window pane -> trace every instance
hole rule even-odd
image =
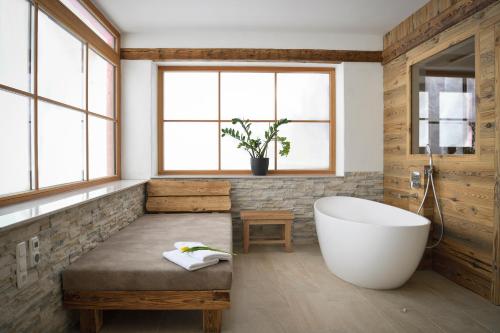
[[[429,117],[429,93],[427,92],[419,92],[419,117],[424,119],[428,119]]]
[[[228,136],[221,138],[221,169],[226,170],[250,170],[250,156],[248,152],[242,149],[237,149],[238,141]],[[252,137],[255,138],[259,137],[264,139],[264,132],[269,128],[269,123],[254,123],[251,125],[252,133]],[[275,145],[273,140],[268,146],[269,168],[271,170],[275,169],[275,162],[274,158],[275,154]],[[233,128],[241,132],[242,130],[241,125],[233,125],[227,122],[221,124],[221,128]]]
[[[25,91],[30,91],[30,76],[29,72],[30,64],[30,44],[31,40],[30,35],[30,31],[31,7],[28,1],[22,0],[0,0],[0,83],[15,88]]]
[[[39,36],[38,51],[38,84],[39,94],[44,97],[52,99],[77,107],[84,108],[85,77],[84,44],[56,23],[40,10],[38,31]]]
[[[218,169],[218,124],[214,122],[212,123],[194,123],[176,122],[172,123],[166,122],[164,125],[164,168],[167,170],[214,170]]]
[[[285,118],[292,120],[329,120],[330,116],[330,82],[330,74],[310,73],[277,73],[277,111],[278,119]]]
[[[110,117],[114,117],[114,67],[108,62],[92,50],[89,50],[89,69],[89,91],[88,95],[89,111]]]
[[[38,127],[39,183],[40,187],[45,187],[84,180],[85,158],[85,118],[84,113],[43,102],[39,102],[38,115]]]
[[[97,117],[89,116],[89,174],[89,178],[92,179],[115,175],[115,156],[114,143],[115,139],[114,128],[114,122]]]
[[[214,72],[164,72],[164,93],[163,97],[164,107],[164,118],[167,120],[215,120],[218,118],[218,73]]]
[[[330,149],[329,134],[329,124],[325,123],[290,123],[283,126],[280,130],[279,135],[286,137],[290,140],[291,144],[290,154],[286,157],[278,156],[278,163],[277,167],[280,169],[329,169],[329,153]]]
[[[0,164],[0,195],[9,194],[17,192],[26,191],[31,189],[30,176],[30,147],[31,135],[30,116],[31,102],[30,98],[0,90],[0,154],[2,162]]]
[[[229,120],[233,118],[262,120],[274,120],[274,108],[275,104],[274,97],[275,84],[274,79],[274,73],[221,73],[221,119],[225,120]]]
[[[439,92],[439,114],[440,118],[457,119],[466,119],[472,113],[471,111],[473,108],[473,93],[451,92]]]
[[[115,43],[115,38],[78,0],[59,0],[69,9],[92,30],[102,39],[109,45],[114,49]]]
[[[473,132],[471,127],[467,121],[455,120],[442,120],[439,125],[439,141],[440,147],[472,147],[472,138]]]
[[[420,123],[419,128],[419,147],[424,147],[428,144],[429,140],[429,124],[428,120],[420,120],[419,123]]]

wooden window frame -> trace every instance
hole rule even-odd
[[[416,125],[413,116],[413,66],[438,54],[445,51],[453,46],[464,42],[474,37],[474,52],[475,56],[474,65],[474,76],[470,76],[470,73],[462,73],[468,78],[473,78],[475,83],[479,82],[479,73],[478,69],[481,60],[479,56],[480,54],[480,39],[479,33],[476,29],[470,33],[454,37],[452,42],[446,43],[441,43],[421,53],[409,54],[406,67],[408,87],[407,88],[407,102],[408,112],[407,119],[410,129],[409,135],[407,139],[407,151],[406,155],[408,159],[423,161],[428,159],[426,152],[420,153],[413,152],[413,147],[414,141],[418,141],[418,138],[414,138],[415,135],[414,126],[419,127],[419,120]],[[481,126],[477,126],[480,122],[479,101],[476,97],[476,120],[476,127],[474,133],[475,138],[473,154],[452,154],[432,153],[444,160],[455,160],[459,159],[468,160],[479,160],[481,152],[480,141],[480,136]],[[448,74],[440,71],[431,71],[430,76],[439,76]],[[476,84],[475,90],[476,96],[479,88]],[[455,72],[455,74],[448,77],[454,77],[460,73]]]
[[[440,43],[422,51],[410,51],[407,55],[407,62],[405,66],[406,70],[405,79],[407,84],[406,89],[406,106],[408,111],[406,116],[407,124],[409,124],[409,131],[406,137],[406,156],[409,161],[418,161],[422,162],[428,160],[428,155],[421,153],[413,153],[412,149],[413,139],[413,126],[415,125],[413,121],[412,98],[412,66],[422,61],[440,53],[452,46],[463,42],[470,38],[475,38],[475,83],[476,81],[475,92],[477,97],[480,88],[477,83],[480,81],[480,36],[478,28],[474,28],[472,31],[452,37],[450,41]],[[481,126],[476,126],[475,133],[476,140],[475,143],[475,154],[441,154],[435,153],[434,155],[445,161],[477,161],[481,159],[481,143],[479,139],[481,136]],[[476,124],[480,124],[481,120],[481,112],[479,112],[479,101],[476,99]]]
[[[275,90],[276,92],[276,78],[278,73],[323,73],[329,74],[330,90],[330,101],[329,120],[292,120],[298,123],[328,123],[330,132],[329,143],[329,167],[326,169],[305,169],[269,170],[269,174],[276,175],[299,175],[303,174],[320,175],[331,175],[335,174],[335,153],[336,133],[335,110],[335,68],[329,67],[287,67],[265,66],[158,66],[157,82],[157,139],[158,175],[247,175],[251,174],[251,170],[221,170],[221,125],[225,123],[230,124],[230,120],[222,120],[220,115],[221,111],[220,94],[220,73],[227,72],[252,73],[275,73]],[[164,73],[170,71],[200,71],[215,72],[219,73],[218,84],[219,84],[218,97],[218,120],[164,120],[164,109],[163,96],[164,86],[163,81]],[[166,170],[164,164],[164,144],[163,125],[167,122],[213,122],[218,123],[218,170]],[[249,119],[253,122],[274,122],[277,117],[277,96],[275,92],[274,96],[274,107],[275,119],[271,120],[255,120]],[[277,166],[277,159],[278,155],[276,152],[275,157],[275,166]],[[277,142],[275,141],[275,151],[277,152]]]
[[[115,37],[115,48],[111,47],[65,6],[60,1],[50,0],[31,0],[34,16],[32,63],[32,68],[33,92],[20,90],[0,83],[0,90],[28,97],[33,101],[33,131],[34,135],[33,146],[33,164],[32,177],[34,181],[32,190],[0,196],[0,207],[45,196],[113,181],[121,179],[121,148],[121,128],[120,124],[121,118],[121,88],[120,79],[121,75],[120,56],[120,33],[89,0],[79,0],[100,23]],[[38,101],[40,101],[84,113],[86,122],[85,128],[86,136],[86,172],[84,180],[42,188],[39,187],[38,162]],[[63,28],[76,37],[85,45],[85,99],[84,108],[77,107],[38,95],[38,15],[40,9]],[[113,122],[114,126],[115,175],[93,179],[89,179],[89,169],[88,124],[89,116],[93,116]],[[89,48],[113,65],[115,70],[114,81],[114,118],[88,111],[88,58]]]

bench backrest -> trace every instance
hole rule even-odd
[[[146,209],[148,212],[169,213],[192,212],[228,212],[231,208],[230,191],[231,185],[229,181],[182,181],[158,179],[149,181],[147,185],[147,194]]]

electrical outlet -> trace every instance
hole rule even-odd
[[[27,255],[26,244],[25,242],[21,242],[17,244],[16,251],[16,259],[17,267],[16,271],[17,281],[17,288],[21,288],[25,286],[28,280],[27,265]]]
[[[29,242],[30,256],[30,267],[34,267],[38,265],[40,262],[41,257],[40,256],[40,243],[38,237],[37,238],[36,236],[31,238]]]

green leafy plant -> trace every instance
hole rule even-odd
[[[279,127],[292,121],[285,119],[281,119],[271,124],[264,134],[264,141],[260,138],[253,138],[251,127],[252,123],[248,120],[242,120],[238,118],[234,118],[231,123],[234,125],[239,123],[244,130],[241,132],[232,128],[222,128],[222,137],[227,135],[239,141],[237,148],[241,148],[247,151],[252,158],[263,158],[267,157],[268,146],[270,142],[277,141],[281,144],[281,148],[279,152],[280,156],[288,156],[290,149],[290,141],[285,137],[279,136]]]

